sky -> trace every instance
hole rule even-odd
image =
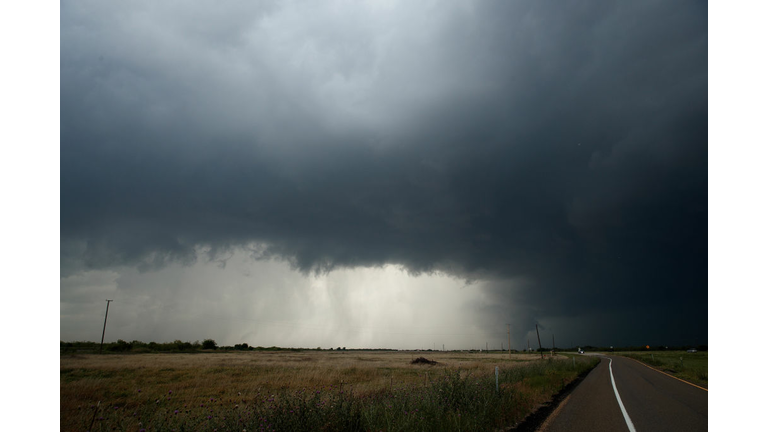
[[[536,325],[544,347],[559,346],[708,345],[708,3],[682,0],[634,2],[607,1],[411,2],[404,1],[166,2],[65,2],[60,5],[59,309],[60,341],[100,340],[107,299],[111,299],[105,340],[192,341],[213,338],[221,345],[422,349],[519,348],[537,345]]]

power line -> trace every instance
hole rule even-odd
[[[457,332],[451,332],[450,326],[447,331],[433,331],[438,328],[446,329],[445,327],[424,325],[414,326],[409,329],[383,328],[376,326],[361,325],[350,327],[344,325],[340,326],[325,324],[285,320],[269,320],[240,316],[224,315],[207,312],[199,314],[197,318],[231,322],[235,321],[255,323],[264,326],[268,326],[288,328],[300,328],[321,331],[338,331],[342,330],[347,332],[376,334],[380,335],[442,337],[473,337],[492,336],[496,333],[468,333],[462,332],[456,327]],[[102,337],[102,346],[105,335],[105,331],[109,306],[109,302],[115,300],[107,299],[107,310]],[[126,301],[131,305],[140,306],[140,302],[121,299],[121,303]],[[508,328],[508,338],[510,333]]]
[[[469,333],[461,332],[459,329],[464,327],[453,327],[458,332],[451,332],[452,327],[439,326],[420,325],[402,329],[394,328],[383,329],[379,326],[361,325],[356,325],[352,327],[342,325],[342,330],[360,333],[367,332],[378,334],[425,336],[456,336],[477,337],[491,335],[495,335],[495,333]],[[235,321],[256,323],[262,325],[292,328],[301,328],[317,330],[334,331],[339,331],[339,326],[317,323],[283,320],[271,320],[255,318],[245,316],[227,315],[206,312],[196,314],[199,319],[211,319],[226,322],[231,322]],[[139,301],[126,299],[120,299],[122,303],[140,307],[149,302],[150,300]],[[437,329],[446,329],[449,331],[434,331]],[[181,303],[171,303],[165,305],[178,305]]]

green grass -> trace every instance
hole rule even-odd
[[[708,381],[708,352],[689,353],[685,351],[655,351],[653,352],[623,352],[615,354],[635,359],[664,372],[707,389]]]

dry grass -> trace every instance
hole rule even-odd
[[[99,402],[128,412],[145,405],[167,400],[179,406],[198,403],[209,398],[232,403],[260,394],[337,387],[342,384],[353,389],[355,394],[363,397],[394,389],[416,386],[443,375],[443,371],[460,369],[462,374],[475,376],[492,374],[496,365],[503,371],[513,369],[537,359],[537,355],[516,354],[510,358],[507,354],[397,352],[313,351],[291,352],[252,352],[177,354],[80,355],[63,355],[60,359],[61,430],[76,430],[81,429],[84,412],[93,412],[92,406]],[[438,362],[435,366],[410,364],[413,359],[423,355]]]
[[[387,389],[391,385],[412,384],[425,380],[425,372],[449,368],[472,372],[493,370],[494,366],[508,368],[538,357],[521,354],[512,355],[463,353],[429,353],[428,358],[438,362],[436,366],[413,365],[409,362],[425,353],[395,352],[336,352],[324,351],[288,352],[261,352],[180,354],[79,355],[61,357],[60,363],[62,404],[89,403],[120,395],[131,396],[140,389],[145,393],[161,393],[184,390],[191,397],[221,396],[234,389],[295,390],[303,388],[327,387],[341,383],[354,385],[357,392],[363,394]]]

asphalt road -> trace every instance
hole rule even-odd
[[[601,362],[553,412],[538,430],[548,432],[605,431],[706,431],[708,427],[708,392],[651,369],[631,359],[613,356],[603,356]],[[616,392],[621,400],[626,416],[622,411]],[[612,370],[614,380],[610,379]]]

